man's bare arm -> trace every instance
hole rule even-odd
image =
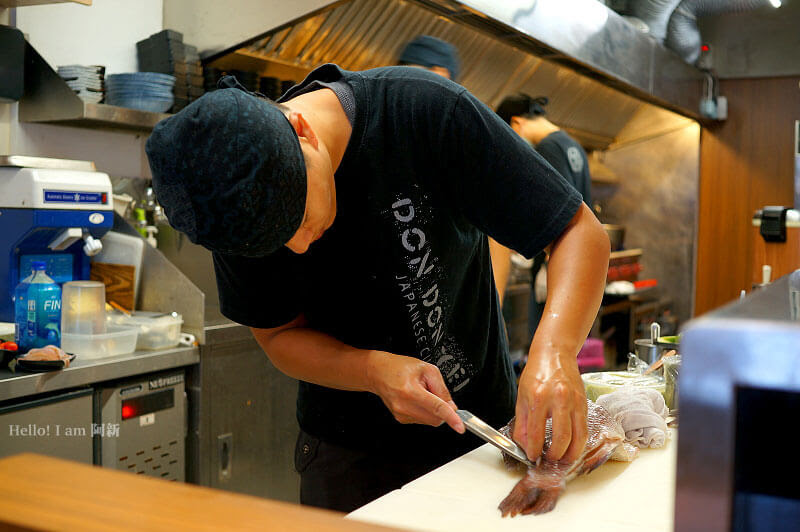
[[[610,251],[609,240],[602,226],[590,210],[583,204],[562,234],[551,244],[548,268],[548,296],[543,315],[532,342],[527,363],[520,380],[516,409],[517,421],[513,438],[522,445],[530,457],[538,456],[542,452],[547,418],[552,417],[553,436],[547,457],[553,460],[563,459],[576,460],[583,450],[587,437],[585,393],[577,365],[577,354],[588,335],[601,301],[606,278]]]
[[[273,364],[282,372],[297,379],[336,389],[372,392],[379,396],[398,421],[405,423],[418,423],[437,426],[444,422],[460,433],[464,431],[463,423],[455,412],[456,407],[437,367],[415,358],[373,350],[358,349],[343,343],[330,336],[307,327],[306,319],[302,315],[285,325],[269,329],[250,328],[254,336]]]
[[[495,284],[498,294],[500,305],[502,307],[505,292],[510,274],[511,264],[511,250],[489,237],[489,244],[491,260]]]

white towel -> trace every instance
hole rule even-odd
[[[656,448],[661,447],[665,444],[667,433],[666,418],[669,411],[661,394],[655,389],[626,386],[612,393],[601,396],[596,400],[597,404],[607,409],[614,419],[621,423],[625,434],[626,441],[641,448]]]

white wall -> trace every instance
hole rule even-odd
[[[94,0],[92,7],[75,4],[55,4],[17,8],[15,13],[16,27],[23,31],[31,44],[52,67],[68,64],[101,64],[106,66],[108,73],[137,71],[135,42],[163,29],[163,0]],[[98,169],[116,177],[151,177],[143,149],[148,132],[114,131],[18,122],[18,104],[0,105],[0,153],[95,161]]]
[[[164,26],[184,33],[184,42],[197,46],[202,56],[204,57],[239,44],[266,32],[278,26],[326,6],[332,4],[333,0],[164,0]]]
[[[228,47],[331,2],[327,0],[94,0],[92,6],[73,4],[56,4],[16,8],[16,26],[26,34],[29,41],[51,66],[71,64],[104,64],[108,73],[137,71],[135,42],[167,27],[184,32],[184,42],[197,45],[202,49]],[[151,177],[143,146],[149,133],[100,130],[41,124],[18,123],[17,104],[0,104],[0,153],[87,160],[95,161],[98,169],[116,177]],[[0,9],[0,19],[7,17],[10,10]]]
[[[17,27],[28,35],[28,40],[52,67],[70,64],[105,65],[108,73],[137,72],[137,64],[135,43],[163,29],[163,0],[94,0],[91,6],[69,3],[22,7],[16,10]]]

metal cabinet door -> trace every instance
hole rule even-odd
[[[84,389],[25,401],[16,404],[0,407],[0,457],[26,452],[30,452],[92,464],[93,460],[92,431],[92,389]]]
[[[297,381],[284,375],[273,366],[245,326],[235,326],[219,331],[207,331],[207,344],[201,349],[201,362],[189,374],[190,433],[187,441],[188,481],[217,488],[291,502],[299,502],[299,476],[294,470],[294,447],[298,431],[295,412]]]

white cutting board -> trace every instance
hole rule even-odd
[[[518,516],[514,518],[502,518],[497,506],[521,477],[520,473],[507,472],[497,449],[487,444],[350,513],[347,518],[414,530],[450,532],[521,531],[639,532],[672,532],[673,524],[677,438],[673,437],[664,449],[646,449],[631,463],[609,462],[589,474],[578,478],[569,483],[552,512],[538,516]]]
[[[110,231],[100,239],[103,245],[102,250],[92,258],[92,262],[127,265],[134,266],[134,302],[138,294],[139,283],[142,265],[145,241],[142,237],[128,235],[112,231]]]

